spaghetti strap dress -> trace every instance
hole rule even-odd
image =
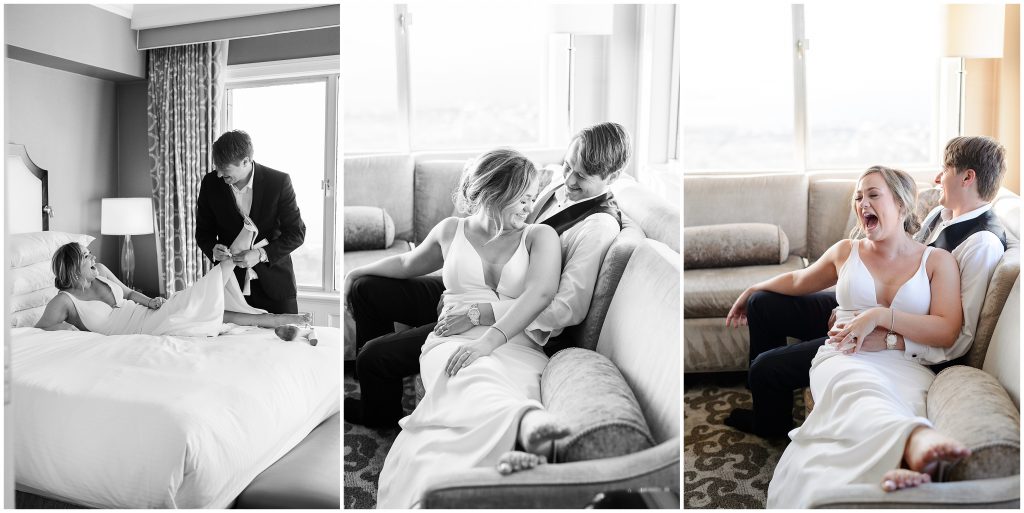
[[[906,442],[911,432],[919,426],[933,426],[926,416],[926,393],[935,375],[929,368],[906,358],[902,350],[888,350],[845,355],[831,344],[825,344],[817,352],[810,371],[810,384],[814,407],[803,424],[789,433],[791,439],[776,468],[768,489],[767,508],[806,508],[816,490],[854,483],[880,484],[885,473],[900,466]],[[859,256],[858,241],[854,240],[849,257],[840,270],[836,290],[837,300],[841,310],[861,310],[878,306],[874,278]],[[923,315],[930,311],[931,290],[925,264],[933,248],[927,247],[915,274],[900,286],[892,302],[891,307],[901,312]]]
[[[246,303],[232,271],[234,264],[230,261],[225,261],[215,267],[190,287],[175,294],[158,309],[154,310],[125,298],[121,288],[103,276],[96,278],[109,287],[115,300],[113,307],[100,300],[81,300],[66,291],[60,291],[69,297],[77,310],[80,321],[89,331],[109,335],[138,334],[188,336],[216,336],[224,330],[223,314],[225,310],[243,313],[265,313],[267,311],[251,307]]]
[[[548,359],[541,349],[523,333],[509,334],[508,342],[459,371],[453,378],[443,372],[449,357],[459,345],[482,336],[488,327],[476,326],[459,335],[444,337],[431,333],[424,344],[420,358],[421,376],[426,394],[414,411],[398,422],[402,429],[387,455],[379,479],[377,508],[412,508],[420,506],[421,495],[430,479],[442,473],[478,467],[493,467],[503,453],[514,449],[520,417],[529,410],[542,407],[540,400],[540,376]],[[486,282],[481,257],[465,235],[465,219],[460,219],[452,242],[444,256],[442,275],[446,290],[443,299],[445,308],[460,304],[519,298],[525,289],[529,260],[525,240],[530,227],[524,229],[517,248],[500,273],[497,285],[493,290]]]

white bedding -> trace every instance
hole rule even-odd
[[[12,328],[11,364],[16,483],[21,487],[85,506],[115,508],[225,508],[262,471],[302,440],[316,425],[339,410],[341,341],[338,328],[317,328],[319,343],[314,347],[300,341],[283,343],[269,330],[253,328],[246,333],[209,338],[136,335],[106,336],[93,333]]]

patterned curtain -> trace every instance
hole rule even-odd
[[[190,286],[210,268],[195,241],[196,206],[201,180],[206,173],[213,169],[212,146],[219,134],[220,114],[223,92],[222,74],[227,62],[227,41],[149,50],[148,63],[148,135],[158,240],[161,292],[167,295]]]

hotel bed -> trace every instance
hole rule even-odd
[[[255,477],[289,451],[325,419],[339,412],[341,335],[337,328],[317,328],[319,342],[316,347],[302,341],[282,342],[269,329],[238,327],[217,338],[135,335],[108,336],[78,331],[48,332],[32,327],[48,297],[56,292],[40,261],[66,240],[91,241],[89,236],[42,231],[9,236],[6,254],[12,291],[9,297],[11,398],[7,411],[13,418],[15,481],[18,490],[82,506],[114,508],[227,508]],[[8,145],[7,172],[9,180],[19,161],[30,171],[35,166],[25,157],[12,161],[12,145]],[[9,217],[19,210],[38,218],[39,204],[8,209]]]

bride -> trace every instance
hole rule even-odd
[[[420,355],[421,376],[426,394],[413,413],[399,421],[402,429],[386,458],[380,475],[377,508],[408,508],[418,506],[428,477],[447,471],[494,465],[504,474],[544,463],[552,441],[570,432],[541,406],[539,380],[548,357],[522,331],[550,303],[559,283],[561,256],[559,239],[551,226],[525,224],[539,192],[538,171],[528,159],[514,150],[500,149],[485,153],[464,171],[455,194],[456,205],[470,217],[443,219],[413,251],[352,270],[349,280],[367,274],[401,279],[423,275],[441,268],[444,285],[443,311],[462,305],[516,298],[514,306],[491,326],[475,326],[461,334],[448,336],[442,322],[427,338]],[[523,451],[512,451],[518,442]]]
[[[194,336],[217,336],[223,329],[224,323],[275,328],[296,324],[309,324],[309,314],[270,314],[247,305],[232,272],[234,264],[230,259],[219,264],[190,287],[175,294],[167,301],[160,297],[150,298],[125,286],[81,244],[74,242],[59,247],[51,260],[58,294],[50,300],[35,327],[50,330],[76,329],[109,335],[132,334]],[[276,330],[279,337],[288,339],[281,330]]]
[[[815,406],[802,426],[790,432],[791,443],[784,452],[768,487],[768,508],[806,508],[815,490],[851,483],[877,483],[887,492],[928,482],[940,463],[966,457],[970,451],[957,441],[937,431],[925,415],[926,393],[935,375],[929,368],[904,357],[903,340],[892,336],[885,349],[862,346],[865,337],[877,326],[927,345],[949,347],[956,340],[962,320],[958,267],[952,255],[944,250],[928,247],[911,239],[918,225],[912,214],[916,189],[913,179],[902,171],[875,165],[860,176],[852,203],[859,222],[854,235],[863,234],[863,238],[840,240],[809,268],[788,273],[753,286],[742,294],[729,313],[730,321],[743,315],[748,296],[758,289],[799,296],[836,285],[837,322],[811,364],[810,384]]]

